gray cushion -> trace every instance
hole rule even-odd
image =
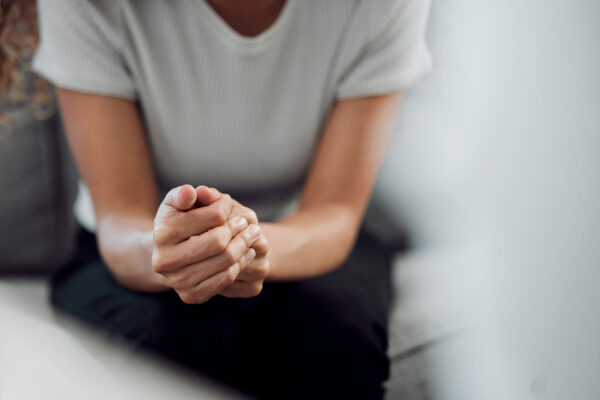
[[[48,272],[68,260],[73,250],[75,223],[72,213],[72,206],[76,193],[77,174],[67,148],[58,113],[49,118],[40,120],[35,118],[30,102],[14,102],[4,98],[0,103],[0,108],[4,114],[10,116],[12,127],[9,132],[4,128],[0,137],[0,229],[0,272],[30,273],[35,272]]]

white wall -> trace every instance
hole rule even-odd
[[[399,210],[393,218],[411,228],[421,249],[464,248],[464,270],[457,270],[452,285],[460,286],[464,296],[457,300],[474,327],[437,365],[443,376],[440,399],[600,399],[600,294],[600,2],[596,0],[438,0],[433,2],[429,33],[436,71],[409,95],[403,113],[401,129],[377,187],[378,199]]]

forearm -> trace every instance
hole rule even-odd
[[[340,205],[327,205],[299,211],[275,223],[261,223],[261,229],[269,243],[269,252],[270,272],[267,280],[274,281],[305,279],[327,273],[339,267],[348,256],[354,244],[360,223],[359,215],[347,207]]]
[[[163,276],[158,274],[153,271],[151,262],[153,245],[153,218],[144,216],[106,215],[99,221],[97,234],[101,253],[112,273],[119,282],[130,289],[146,292],[157,292],[164,291],[169,289]]]

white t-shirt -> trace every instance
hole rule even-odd
[[[382,94],[405,89],[416,81],[430,68],[431,60],[424,38],[430,0],[288,0],[274,24],[256,37],[244,37],[231,28],[205,1],[163,0],[43,0],[38,2],[41,38],[33,68],[57,86],[80,91],[119,97],[136,101],[144,118],[158,185],[163,195],[171,188],[185,183],[213,186],[255,209],[263,220],[274,220],[298,193],[303,183],[328,112],[338,99]]]

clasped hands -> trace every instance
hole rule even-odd
[[[267,258],[268,244],[259,227],[256,214],[250,209],[243,206],[228,195],[221,193],[215,189],[202,186],[195,189],[188,184],[171,190],[166,196],[159,208],[154,221],[154,245],[152,253],[152,266],[154,271],[164,277],[168,285],[175,290],[183,302],[190,304],[201,304],[218,294],[228,297],[253,297],[261,292],[264,280],[269,272],[269,262]]]

